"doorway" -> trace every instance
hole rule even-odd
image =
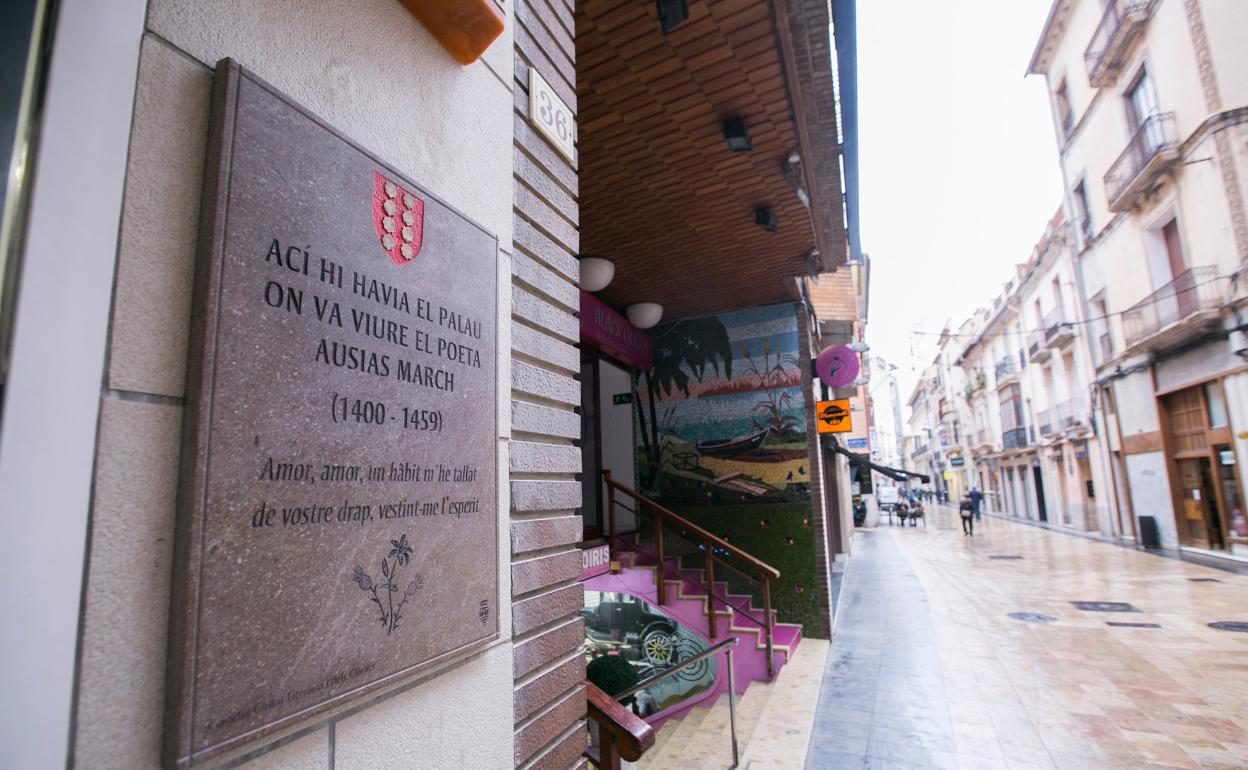
[[[1180,481],[1180,494],[1182,501],[1182,519],[1187,540],[1191,545],[1207,549],[1224,547],[1217,502],[1218,493],[1215,487],[1212,465],[1208,457],[1177,459],[1177,468]]]
[[[609,471],[614,481],[629,487],[636,486],[633,411],[634,407],[633,372],[589,348],[583,354],[581,370],[582,399],[581,420],[582,475],[582,499],[583,537],[587,541],[606,535],[606,492],[602,477],[603,471]],[[617,504],[616,523],[618,532],[626,532],[636,528],[633,515]]]
[[[1035,489],[1039,521],[1044,522],[1048,521],[1042,474],[1041,468],[1037,465],[1032,466]]]

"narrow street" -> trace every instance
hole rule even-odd
[[[987,516],[972,537],[963,536],[954,510],[936,507],[925,528],[890,526],[858,531],[846,575],[807,762],[807,768],[1059,768],[1248,768],[1248,634],[1210,628],[1216,621],[1248,621],[1248,577]],[[1081,610],[1074,602],[1100,602]]]

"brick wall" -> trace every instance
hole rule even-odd
[[[577,650],[583,639],[582,621],[575,614],[583,606],[583,591],[577,580],[582,556],[575,544],[581,539],[581,487],[574,475],[581,470],[581,450],[572,443],[580,437],[579,351],[578,292],[579,209],[577,172],[528,122],[529,69],[534,67],[575,113],[574,27],[571,0],[518,0],[515,8],[513,241],[511,252],[512,279],[510,479],[514,665],[515,762],[518,767],[563,768],[582,765],[585,707],[584,662]]]

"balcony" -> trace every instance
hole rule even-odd
[[[911,459],[917,459],[928,453],[929,447],[925,445],[917,446],[912,450],[911,455]]]
[[[1039,432],[1042,437],[1046,437],[1051,436],[1057,433],[1058,429],[1055,427],[1057,423],[1056,418],[1056,410],[1052,408],[1040,411],[1037,415],[1037,420],[1039,424]]]
[[[1111,333],[1107,330],[1099,336],[1097,345],[1098,357],[1097,366],[1103,366],[1114,359],[1114,353],[1112,337]]]
[[[1070,343],[1075,338],[1075,325],[1066,319],[1064,309],[1058,306],[1044,316],[1044,334],[1045,344],[1050,348],[1060,348]]]
[[[1084,54],[1085,62],[1091,86],[1098,88],[1112,85],[1126,62],[1132,46],[1143,31],[1157,4],[1157,0],[1110,0]]]
[[[1158,347],[1164,347],[1190,337],[1200,326],[1215,321],[1224,302],[1229,277],[1218,275],[1217,267],[1203,266],[1186,270],[1170,282],[1124,312],[1123,318],[1126,346],[1130,348],[1145,342]]]
[[[1179,159],[1179,143],[1176,138],[1174,112],[1151,115],[1141,125],[1104,177],[1109,209],[1114,212],[1129,211]]]
[[[995,367],[995,376],[998,388],[1018,380],[1019,370],[1015,357],[1010,354],[998,361]]]
[[[1081,404],[1075,400],[1071,399],[1060,403],[1053,409],[1057,430],[1064,431],[1082,426],[1086,420]]]
[[[1003,448],[1007,450],[1021,448],[1028,446],[1028,439],[1027,430],[1024,426],[1003,431],[1002,438]]]
[[[1042,363],[1050,358],[1050,352],[1048,349],[1045,338],[1045,332],[1042,330],[1034,330],[1028,337],[1027,344],[1028,356],[1031,361],[1037,363]]]

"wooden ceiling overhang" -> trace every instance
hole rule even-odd
[[[833,270],[847,261],[828,0],[689,0],[689,19],[663,36],[654,3],[641,0],[585,0],[575,5],[581,255],[610,258],[617,265],[614,282],[600,294],[617,308],[636,302],[656,302],[665,306],[665,318],[675,319],[795,299],[802,275]],[[743,118],[754,149],[735,153],[724,140],[722,124],[726,118]],[[797,181],[811,202],[805,206],[784,174],[784,161],[795,152],[801,159]],[[779,229],[770,233],[754,223],[755,207],[771,208]]]

